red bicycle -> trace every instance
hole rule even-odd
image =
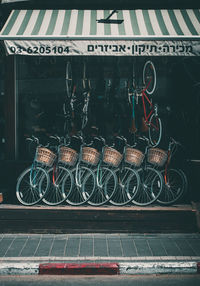
[[[135,71],[135,64],[133,64],[133,75],[131,84],[131,88],[129,90],[129,101],[132,106],[132,122],[130,130],[133,133],[137,132],[137,128],[135,124],[135,113],[136,109],[142,109],[142,113],[140,110],[140,115],[142,120],[141,129],[140,131],[144,133],[148,133],[150,142],[153,147],[157,146],[160,142],[162,134],[162,125],[161,120],[158,114],[158,104],[153,104],[152,99],[152,94],[154,93],[156,86],[156,70],[154,65],[152,61],[146,61],[143,67],[142,83],[139,83],[139,79],[137,82],[137,77]],[[140,107],[142,103],[142,108]]]
[[[162,205],[171,205],[178,201],[187,193],[187,189],[188,185],[187,178],[184,172],[180,168],[176,168],[176,166],[171,166],[170,162],[177,149],[178,146],[182,144],[176,141],[172,138],[170,138],[170,139],[167,152],[167,159],[165,164],[165,168],[161,171],[164,181],[163,187],[160,195],[156,201]]]

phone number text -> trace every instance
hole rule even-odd
[[[41,46],[25,47],[17,46],[12,46],[8,48],[10,49],[10,51],[15,54],[25,54],[23,53],[32,54],[67,54],[71,51],[70,50],[68,46]]]

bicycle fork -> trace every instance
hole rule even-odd
[[[80,188],[81,188],[80,177],[79,167],[80,163],[78,163],[76,167],[75,178],[75,182],[77,187]]]
[[[96,174],[97,187],[102,189],[103,186],[102,181],[102,171],[100,167],[100,163],[97,168],[97,176]]]

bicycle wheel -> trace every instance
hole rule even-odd
[[[163,182],[163,178],[160,172],[149,166],[148,165],[144,171],[144,169],[140,169],[139,168],[138,173],[140,177],[140,185],[137,193],[132,201],[135,204],[141,206],[146,206],[151,204],[156,201],[160,194],[162,190]]]
[[[116,190],[117,184],[117,178],[115,173],[110,169],[108,167],[102,166],[99,170],[99,172],[97,169],[94,171],[98,180],[95,190],[93,194],[89,200],[88,199],[88,204],[92,205],[93,206],[99,206],[104,204],[107,203],[114,194]],[[97,177],[98,175],[98,179]]]
[[[24,205],[26,206],[30,206],[36,204],[41,201],[48,189],[49,185],[49,177],[46,171],[40,167],[30,167],[25,170],[22,173],[19,177],[17,181],[16,190],[16,196],[19,202]],[[41,179],[43,182],[42,186],[41,184]]]
[[[156,72],[155,67],[152,61],[148,61],[144,64],[143,71],[143,83],[145,87],[145,91],[150,95],[155,91],[156,83]]]
[[[182,170],[174,169],[169,169],[167,172],[166,179],[165,176],[165,170],[162,170],[161,173],[164,179],[163,188],[161,193],[157,200],[157,202],[163,205],[170,205],[176,202],[183,197],[187,189],[187,179],[185,175]]]
[[[71,97],[72,89],[72,72],[71,63],[69,60],[66,64],[66,88],[67,96],[70,97]]]
[[[125,205],[132,201],[136,194],[137,194],[138,188],[140,184],[140,179],[138,173],[134,170],[128,167],[125,167],[122,171],[119,169],[116,170],[116,174],[118,179],[118,184],[117,189],[114,195],[110,201],[110,203],[114,205],[119,206]]]
[[[77,177],[78,175],[78,183],[81,185],[77,185],[76,179],[74,179],[75,182],[73,185],[72,191],[66,201],[69,204],[75,206],[81,205],[87,202],[90,198],[95,190],[96,180],[94,172],[90,169],[84,166],[80,166],[82,167],[79,167]],[[63,187],[65,191],[66,186],[66,179],[64,178],[62,187]],[[76,169],[73,169],[72,172],[74,178],[75,178],[76,174]]]
[[[72,190],[73,182],[73,177],[70,171],[65,168],[66,167],[61,166],[57,166],[55,170],[52,166],[52,168],[48,170],[48,175],[50,179],[50,182],[48,190],[45,195],[43,199],[42,199],[45,204],[50,205],[58,205],[65,201],[70,194]],[[65,177],[65,189],[62,188],[62,184]],[[41,184],[43,183],[41,179]]]
[[[159,145],[161,139],[162,133],[162,123],[160,118],[154,114],[152,114],[149,121],[149,137],[151,145],[155,147],[155,146]]]

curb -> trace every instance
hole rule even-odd
[[[39,274],[52,275],[114,275],[119,274],[119,265],[116,263],[79,263],[81,264],[75,263],[49,263],[45,264],[40,264],[39,267]]]
[[[23,263],[1,263],[0,268],[0,275],[129,275],[162,274],[200,274],[200,262],[186,262],[182,261],[178,262],[173,261],[169,262],[158,262],[141,262],[119,263],[54,263]]]

